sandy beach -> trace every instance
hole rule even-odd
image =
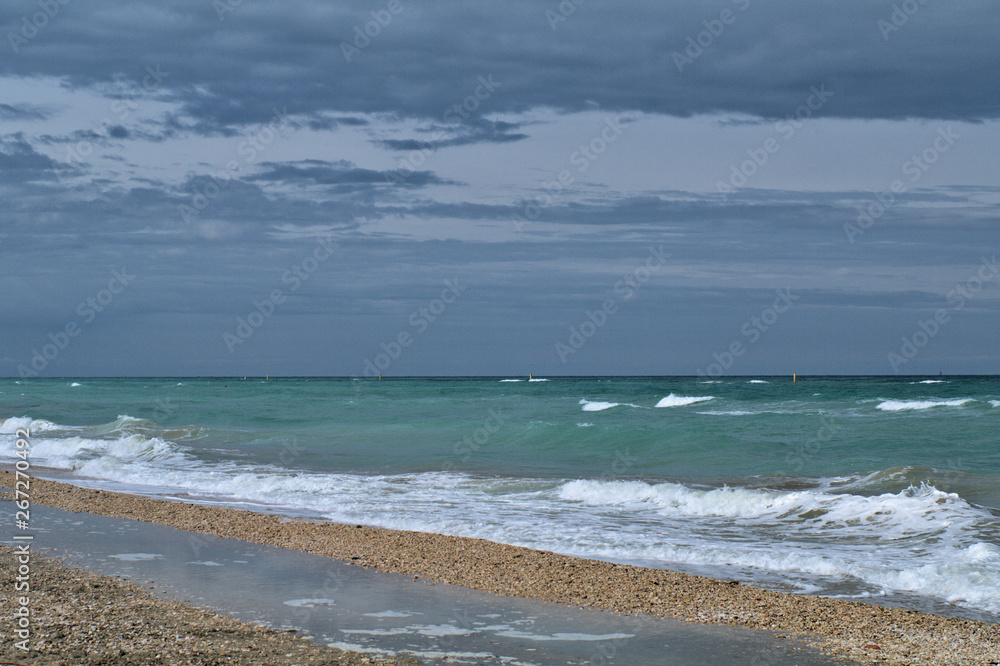
[[[63,509],[158,523],[181,529],[234,538],[332,557],[359,565],[498,594],[523,597],[626,614],[640,613],[704,623],[717,623],[798,634],[829,653],[870,664],[1000,664],[1000,625],[947,618],[913,611],[875,606],[851,601],[789,594],[755,588],[735,581],[723,581],[662,570],[571,557],[475,539],[289,519],[246,511],[168,501],[78,487],[58,482],[32,478],[32,502]],[[5,471],[0,479],[5,487],[13,487],[13,475]],[[376,663],[372,662],[301,662],[296,663]]]

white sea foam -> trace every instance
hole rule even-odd
[[[672,393],[662,399],[654,406],[657,408],[662,408],[684,406],[714,399],[714,396],[701,396],[697,397],[679,396]]]
[[[0,434],[15,434],[18,429],[31,429],[32,419],[28,417],[9,417],[0,422]]]
[[[531,378],[533,379],[529,379],[529,382],[546,382],[550,381],[549,379],[545,378]]]
[[[507,382],[522,382],[526,380],[520,379],[502,379],[498,381],[502,382],[500,383]]]
[[[581,400],[580,404],[583,404],[582,411],[603,411],[620,405],[622,403],[618,403],[595,401],[591,401]]]
[[[959,407],[975,400],[969,398],[944,400],[940,399],[916,400],[885,400],[875,407],[882,411],[898,411],[921,410],[937,407]]]
[[[946,381],[942,380],[922,380],[918,382],[911,382],[912,385],[912,383],[923,384],[930,384],[947,383]]]
[[[620,406],[625,406],[636,407],[638,406],[628,403],[622,403],[598,401],[590,401],[585,399],[581,399],[578,404],[583,405],[582,410],[583,411],[591,412],[602,411]]]
[[[81,386],[81,384],[76,382],[74,382],[69,385],[72,387],[77,387]]]
[[[182,466],[193,462],[186,448],[158,437],[153,437],[129,430],[139,430],[154,424],[127,416],[121,416],[115,421],[105,425],[83,427],[62,425],[43,420],[34,420],[27,417],[9,418],[0,425],[0,440],[0,454],[13,454],[15,446],[14,432],[20,428],[28,428],[31,433],[31,457],[37,464],[60,469],[78,470],[95,461],[102,461],[103,465],[119,465],[137,462],[156,462]]]
[[[754,380],[749,380],[748,383],[753,384],[766,384],[771,383],[765,380],[753,379]]]
[[[989,401],[992,407],[1000,407],[1000,400],[991,400]]]
[[[737,416],[741,416],[759,414],[765,412],[757,412],[741,410],[732,410],[728,411],[707,411],[697,412],[698,414],[707,415],[718,415]]]

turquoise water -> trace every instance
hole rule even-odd
[[[13,427],[31,427],[33,464],[65,470],[79,483],[368,524],[479,537],[573,554],[749,579],[773,587],[864,598],[885,597],[905,605],[946,602],[971,611],[1000,614],[1000,441],[1000,377],[863,377],[653,378],[548,378],[544,381],[485,378],[413,379],[0,379],[3,455],[13,462]]]

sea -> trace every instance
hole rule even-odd
[[[853,599],[1000,623],[1000,377],[525,377],[444,378],[244,378],[0,379],[0,464],[16,464],[15,430],[29,428],[31,474],[85,486],[337,522],[480,538],[577,556],[700,574],[784,591]]]

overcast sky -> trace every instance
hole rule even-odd
[[[0,272],[3,276],[0,372],[6,375],[450,375],[999,373],[1000,149],[1000,11],[993,1],[538,0],[476,1],[12,0],[0,4]]]

